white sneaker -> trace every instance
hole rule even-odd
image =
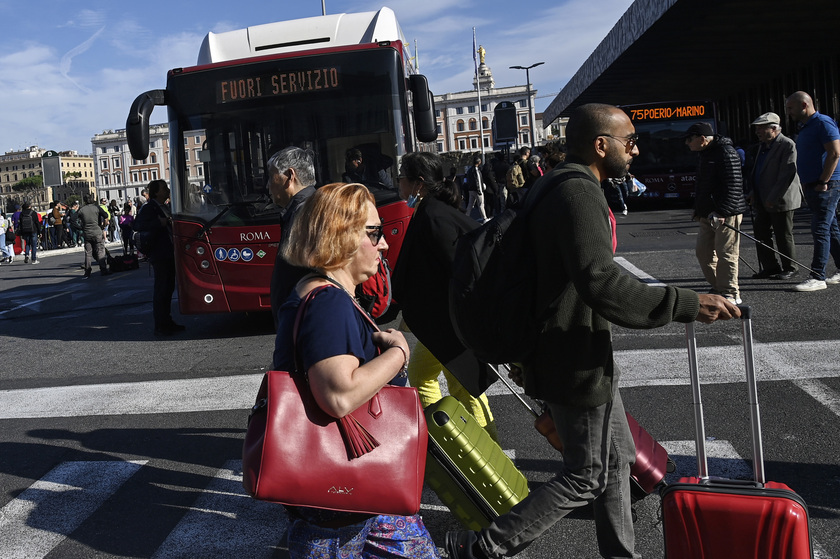
[[[739,297],[737,297],[727,296],[726,299],[736,305],[740,305],[744,301]]]
[[[825,283],[833,285],[840,284],[840,272],[838,272],[833,275],[827,278],[826,277]]]
[[[801,283],[794,286],[793,289],[796,291],[805,292],[821,290],[827,288],[826,281],[809,278],[809,279]]]

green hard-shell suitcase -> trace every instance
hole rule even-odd
[[[494,518],[509,511],[511,507],[526,497],[529,493],[527,480],[501,448],[456,398],[448,396],[425,409],[429,435],[428,453],[425,480],[428,485],[467,529],[478,530],[489,525]]]

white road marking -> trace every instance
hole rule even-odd
[[[242,486],[241,460],[231,460],[224,465],[154,555],[153,559],[191,559],[197,557],[208,559],[226,559],[232,557],[243,557],[264,558],[272,557],[284,540],[284,535],[288,526],[288,520],[284,508],[280,505],[255,500],[246,494]]]
[[[0,391],[0,419],[68,417],[112,415],[170,413],[242,409],[250,408],[253,404],[262,378],[261,374],[221,377],[103,384],[8,390]]]
[[[615,257],[614,259],[615,263],[621,266],[643,282],[652,286],[665,287],[666,285],[629,262],[629,261],[622,257]]]
[[[0,548],[4,557],[13,557],[17,559],[39,559],[45,556],[80,525],[133,475],[146,461],[91,461],[87,462],[64,462],[34,483],[16,498],[0,509]]]

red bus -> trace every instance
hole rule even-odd
[[[649,199],[674,199],[687,200],[693,198],[696,178],[697,155],[687,148],[682,136],[691,124],[698,122],[708,122],[717,133],[718,125],[714,103],[707,101],[688,101],[684,102],[667,102],[621,106],[631,119],[639,136],[638,144],[640,152],[631,165],[630,172],[648,188],[642,196]]]
[[[377,12],[332,15],[274,23],[206,36],[195,67],[172,69],[168,74],[166,89],[144,92],[133,103],[126,123],[127,137],[133,159],[145,160],[149,152],[149,118],[155,106],[168,107],[171,198],[180,311],[185,314],[270,310],[269,286],[280,235],[280,209],[270,202],[266,162],[276,151],[291,145],[314,151],[317,185],[340,181],[345,169],[345,154],[351,147],[361,150],[366,165],[375,167],[386,180],[372,189],[385,227],[389,262],[394,266],[411,211],[397,194],[397,171],[402,155],[436,139],[433,99],[425,77],[415,72],[399,25],[392,10],[383,8]],[[193,147],[197,137],[202,145]]]

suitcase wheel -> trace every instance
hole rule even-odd
[[[432,414],[433,419],[438,426],[442,426],[449,422],[450,418],[446,412],[442,411],[437,411]]]
[[[674,473],[676,470],[676,464],[670,457],[667,459],[666,472],[669,473]]]

